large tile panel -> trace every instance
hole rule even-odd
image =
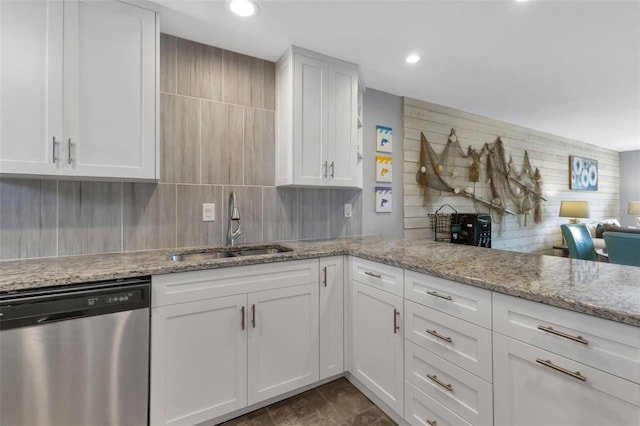
[[[244,150],[243,137],[243,107],[215,102],[202,101],[202,155],[201,159],[202,169],[202,183],[211,184],[223,184],[242,185],[244,174],[243,154]]]
[[[125,251],[164,248],[171,248],[176,246],[176,185],[170,184],[136,183],[124,183],[123,200],[123,247]]]
[[[200,183],[200,104],[198,100],[174,95],[160,94],[160,115],[161,181],[176,183]]]
[[[222,100],[222,50],[218,48],[179,38],[177,40],[177,93],[183,95],[213,100]]]
[[[276,76],[275,74],[276,64],[268,61],[263,61],[263,103],[262,108],[275,111],[276,107],[276,96],[275,92],[276,88],[275,86]]]
[[[160,91],[173,94],[177,93],[177,38],[166,34],[160,34]]]
[[[262,197],[262,188],[250,186],[224,186],[222,195],[223,215],[223,231],[225,244],[228,228],[229,208],[229,197],[232,190],[236,192],[237,207],[239,211],[242,233],[237,243],[254,243],[263,241],[263,220]]]
[[[330,190],[326,189],[312,188],[300,188],[298,192],[299,205],[298,214],[299,221],[298,224],[298,238],[303,239],[326,238],[329,234],[329,199]]]
[[[261,108],[263,100],[263,89],[262,60],[248,56],[225,50],[223,53],[223,101],[230,103]]]
[[[245,185],[252,185],[273,186],[275,182],[275,112],[251,108],[245,108],[245,142],[244,159]]]
[[[184,247],[223,244],[223,216],[222,187],[210,185],[177,185],[177,247]],[[215,221],[211,222],[202,222],[202,203],[215,203]]]
[[[57,182],[41,180],[0,179],[0,259],[9,259],[52,256],[57,254],[56,240],[57,192]]]
[[[122,250],[122,183],[98,182],[59,182],[58,255],[66,255],[95,253],[118,252]]]
[[[264,241],[292,240],[297,239],[298,231],[298,188],[286,188],[264,187],[263,192],[264,230]]]

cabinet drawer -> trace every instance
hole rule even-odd
[[[640,384],[640,328],[526,300],[495,293],[493,300],[494,331],[612,374]]]
[[[487,290],[412,271],[405,271],[405,297],[416,302],[437,310],[490,329],[491,325],[491,292]]]
[[[405,382],[405,419],[409,424],[417,426],[472,426],[432,398],[428,396],[414,386],[410,382]]]
[[[640,385],[631,382],[508,337],[494,333],[494,362],[495,368],[494,397],[497,402],[494,415],[495,424],[507,426],[520,424],[541,425],[571,425],[580,426],[621,425],[638,426],[640,418]]]
[[[405,301],[405,338],[476,375],[490,382],[492,378],[492,369],[491,356],[492,350],[491,331],[470,323],[410,301]]]
[[[351,259],[352,269],[352,279],[361,282],[402,297],[403,295],[403,269],[363,259],[352,257]]]
[[[152,293],[151,301],[152,307],[161,306],[244,293],[315,283],[319,283],[319,259],[314,259],[243,266],[152,276]]]
[[[436,400],[454,413],[472,424],[489,425],[493,423],[493,417],[492,385],[476,376],[458,367],[411,342],[406,342],[405,349],[405,379],[432,398]]]

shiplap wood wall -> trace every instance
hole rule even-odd
[[[535,224],[531,213],[525,226],[524,214],[504,215],[502,222],[493,222],[492,247],[506,250],[552,254],[552,246],[563,242],[559,225],[569,220],[558,216],[560,200],[589,200],[591,204],[591,218],[585,221],[620,217],[620,194],[619,152],[580,142],[419,100],[404,97],[404,177],[404,235],[408,238],[434,237],[428,216],[445,203],[450,204],[459,212],[487,212],[488,208],[463,197],[430,189],[430,199],[425,199],[423,189],[416,182],[420,149],[420,133],[423,132],[438,154],[444,150],[451,128],[455,130],[461,145],[465,151],[470,146],[479,151],[485,143],[493,143],[499,136],[503,141],[507,158],[511,155],[516,166],[520,171],[526,149],[533,169],[539,168],[542,175],[542,192],[547,201],[542,201],[543,222]],[[599,183],[597,191],[577,191],[569,189],[569,167],[568,158],[570,154],[598,160]],[[486,162],[483,158],[481,162],[481,180],[476,185],[476,195],[490,200],[486,180]],[[473,186],[462,175],[460,183],[461,188]],[[518,213],[518,207],[508,201],[506,207]]]

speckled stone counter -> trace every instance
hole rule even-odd
[[[488,249],[422,240],[389,239],[378,237],[353,237],[333,240],[285,242],[281,243],[294,251],[277,254],[217,259],[202,261],[186,261],[176,262],[169,260],[168,255],[172,250],[158,250],[117,254],[90,255],[0,262],[0,292],[8,292],[48,286],[54,286],[92,281],[161,274],[347,254],[527,299],[640,327],[640,268],[556,257]]]

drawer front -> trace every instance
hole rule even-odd
[[[152,276],[152,283],[151,302],[153,307],[182,303],[216,297],[220,297],[251,292],[315,283],[319,283],[319,259],[314,259],[271,263],[206,270]]]
[[[501,294],[494,294],[493,303],[494,331],[612,374],[635,383],[640,383],[640,328],[526,300]]]
[[[409,424],[417,426],[472,426],[432,398],[428,396],[414,386],[410,382],[405,382],[405,419]]]
[[[410,301],[405,301],[405,338],[474,374],[490,382],[492,381],[492,365],[491,358],[492,348],[491,331],[470,323]]]
[[[492,385],[486,381],[458,367],[411,342],[406,342],[405,349],[405,379],[414,385],[423,392],[471,424],[486,425],[493,424],[493,412]]]
[[[403,269],[363,259],[352,257],[351,267],[352,275],[352,279],[372,286],[396,295],[403,297]]]
[[[405,298],[489,329],[491,328],[491,292],[487,290],[412,271],[405,271]]]

